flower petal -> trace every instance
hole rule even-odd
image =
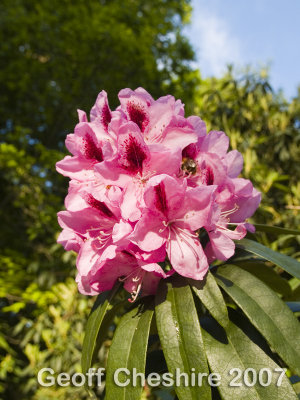
[[[94,177],[93,168],[94,164],[92,160],[86,159],[81,158],[77,156],[72,157],[70,156],[65,156],[63,160],[56,162],[56,169],[59,173],[72,179],[75,179],[79,181],[91,181]]]
[[[139,128],[141,132],[144,132],[147,127],[149,123],[149,113],[148,108],[154,101],[150,94],[142,88],[139,88],[134,91],[130,89],[124,89],[120,91],[118,97],[119,97],[121,106],[130,121],[134,122]]]
[[[235,246],[234,242],[228,237],[226,233],[224,233],[220,230],[215,230],[217,231],[209,232],[209,235],[210,241],[212,248],[212,249],[217,259],[224,261],[230,258],[234,254]]]
[[[149,179],[144,195],[144,199],[146,206],[150,209],[154,209],[161,213],[169,220],[173,219],[173,218],[178,212],[182,207],[186,190],[186,180],[180,181],[172,177],[165,174],[161,174]]]
[[[226,154],[225,158],[225,162],[227,166],[227,173],[230,178],[235,178],[241,173],[243,166],[243,157],[240,152],[237,151],[237,150],[233,150]]]
[[[108,104],[107,94],[103,89],[98,95],[98,96],[94,105],[91,110],[90,117],[91,121],[93,121],[97,124],[100,124],[106,131],[107,129],[112,117],[111,112],[111,111]]]
[[[121,205],[121,209],[122,217],[132,222],[137,221],[141,216],[141,212],[139,207],[143,201],[143,189],[139,183],[135,181],[130,181],[126,186],[123,192],[123,199]]]
[[[202,152],[210,153],[214,153],[220,156],[224,156],[226,153],[229,146],[229,139],[227,135],[223,132],[221,131],[210,131],[201,143],[200,150]]]
[[[178,233],[173,230],[171,230],[170,238],[167,242],[167,253],[172,266],[176,272],[183,276],[191,278],[197,280],[202,280],[206,274],[208,270],[208,264],[207,259],[199,240],[190,235],[191,234]]]
[[[145,213],[137,223],[133,232],[130,240],[143,250],[147,252],[150,252],[159,248],[162,247],[166,240],[167,232],[163,224],[163,220],[161,215],[149,212]]]
[[[120,166],[130,174],[135,175],[138,173],[142,174],[144,163],[148,161],[150,157],[149,149],[145,143],[138,127],[134,123],[130,122],[121,127],[119,131],[118,144],[119,159],[118,161]]]
[[[177,175],[180,170],[182,157],[180,148],[170,149],[163,146],[157,145],[149,145],[149,149],[151,153],[151,157],[147,166],[146,165],[146,170],[150,173],[154,173],[155,175],[162,174],[166,174],[171,176],[173,175]],[[165,161],[168,160],[168,163]]]
[[[178,212],[176,217],[177,221],[176,223],[183,227],[188,228],[192,231],[195,231],[200,228],[206,225],[211,220],[213,211],[214,211],[213,206],[214,194],[217,186],[197,186],[199,187],[192,188],[187,191],[184,200],[184,202],[181,208]]]

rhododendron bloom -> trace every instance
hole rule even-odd
[[[216,131],[207,132],[205,123],[197,116],[185,117],[183,103],[169,95],[155,100],[142,87],[135,90],[124,89],[119,92],[120,106],[115,110],[110,110],[106,92],[100,92],[90,114],[90,122],[85,112],[78,110],[79,120],[73,133],[67,136],[66,145],[71,154],[56,164],[58,172],[70,178],[69,191],[65,201],[66,210],[58,213],[58,221],[63,229],[57,241],[67,249],[77,252],[77,281],[80,292],[91,296],[112,288],[116,281],[123,281],[124,288],[132,295],[131,302],[141,295],[155,294],[159,281],[175,273],[200,281],[205,278],[211,262],[217,259],[225,261],[235,253],[235,241],[243,238],[249,230],[253,231],[253,226],[247,222],[259,205],[261,197],[250,181],[238,177],[242,169],[244,159],[237,150],[228,151],[229,139],[224,132]]]
[[[215,187],[200,186],[195,188],[187,188],[186,180],[179,182],[174,178],[167,175],[160,175],[150,179],[144,193],[145,204],[146,206],[142,211],[142,217],[137,223],[134,231],[132,235],[134,241],[140,248],[146,251],[152,251],[165,245],[168,256],[172,266],[175,271],[184,276],[196,279],[202,279],[208,269],[208,265],[207,260],[197,235],[194,232],[204,226],[209,219],[213,203],[212,198]]]

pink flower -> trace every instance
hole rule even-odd
[[[175,271],[184,276],[196,279],[202,279],[208,270],[208,263],[198,237],[194,232],[206,225],[212,210],[214,187],[209,187],[205,186],[187,189],[186,181],[179,182],[174,178],[167,175],[161,175],[150,179],[144,193],[144,198],[146,206],[142,213],[142,217],[136,224],[131,240],[137,244],[141,249],[150,252],[159,248],[165,245],[170,262]]]
[[[129,243],[126,238],[132,231],[132,226],[121,218],[120,213],[120,209],[115,206],[112,202],[110,204],[96,199],[89,193],[84,191],[76,195],[80,197],[84,205],[83,208],[77,211],[62,211],[58,213],[58,220],[62,228],[67,232],[71,230],[84,241],[81,244],[77,261],[77,267],[79,271],[85,271],[95,262],[102,261],[108,259],[114,258],[117,250],[125,249]],[[68,241],[64,242],[65,248],[71,245]],[[74,204],[79,203],[75,199]],[[75,239],[71,238],[72,244]]]
[[[118,252],[114,259],[110,259],[102,262],[92,268],[85,274],[79,271],[75,281],[78,283],[79,290],[82,294],[95,295],[104,291],[112,289],[112,288],[117,280],[124,282],[124,287],[132,296],[131,302],[135,300],[139,294],[143,285],[143,294],[148,295],[155,294],[160,279],[168,276],[157,263],[146,263],[136,259],[134,255],[126,251]]]
[[[119,92],[120,105],[115,111],[110,109],[105,91],[100,92],[90,114],[90,122],[85,112],[78,110],[79,121],[73,133],[67,136],[66,145],[71,154],[56,164],[58,172],[70,178],[69,190],[65,200],[66,210],[58,213],[58,220],[62,230],[58,240],[67,250],[78,252],[77,263],[78,274],[76,280],[81,293],[92,295],[111,289],[117,280],[123,282],[124,288],[131,293],[131,302],[140,295],[154,294],[160,279],[165,279],[173,273],[199,280],[203,279],[209,269],[209,263],[216,259],[225,260],[234,255],[235,241],[245,236],[248,229],[253,231],[253,227],[246,221],[256,210],[260,202],[260,194],[249,181],[238,177],[242,169],[243,161],[241,154],[235,150],[228,152],[229,140],[225,133],[217,131],[207,133],[205,123],[198,116],[184,117],[184,104],[172,96],[165,96],[156,100],[142,88],[134,90],[124,89]],[[199,230],[208,236],[204,250],[199,237]]]
[[[180,148],[170,149],[160,145],[147,145],[137,125],[132,122],[127,122],[120,127],[117,143],[117,149],[116,156],[110,160],[97,165],[95,168],[96,175],[100,182],[106,185],[118,185],[124,189],[123,196],[123,202],[121,205],[121,209],[123,217],[131,221],[135,221],[141,217],[141,212],[139,208],[142,202],[144,186],[150,177],[164,172],[170,175],[174,175],[178,173],[181,163],[181,152]],[[166,158],[170,160],[168,164],[165,163]]]
[[[109,107],[107,96],[107,94],[104,90],[99,93],[99,94],[95,103],[91,110],[90,115],[91,122],[93,122],[97,125],[99,126],[106,131],[108,131],[108,128],[110,123],[112,119],[112,113]]]
[[[184,107],[180,100],[176,100],[170,95],[162,97],[155,101],[144,89],[139,88],[134,91],[127,89],[120,90],[119,97],[121,105],[121,109],[125,114],[128,120],[134,122],[139,128],[144,137],[146,144],[161,144],[168,148],[174,148],[179,147],[181,150],[190,144],[197,142],[197,135],[191,123],[184,116]]]
[[[214,222],[213,217],[209,224],[204,227],[208,233],[209,238],[209,242],[205,248],[205,252],[210,262],[216,259],[224,261],[228,259],[234,255],[235,245],[232,239],[238,240],[242,239],[246,235],[247,231],[244,223],[238,224],[234,230],[228,229],[228,224],[230,224],[230,215],[234,213],[238,209],[236,205],[232,210],[221,211],[219,207],[217,213],[218,216]]]
[[[81,122],[75,126],[74,134],[68,134],[66,141],[66,146],[73,155],[73,157],[67,156],[56,164],[57,171],[68,177],[82,181],[93,179],[93,168],[95,164],[103,162],[107,158],[111,157],[113,153],[112,140],[106,132],[100,127],[98,125],[86,122]]]

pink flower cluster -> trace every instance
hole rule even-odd
[[[67,249],[78,253],[77,262],[78,274],[76,280],[81,293],[92,295],[111,289],[117,280],[123,281],[125,289],[132,294],[132,301],[136,299],[141,289],[143,295],[155,293],[159,280],[176,272],[182,276],[199,280],[204,278],[213,259],[226,260],[234,254],[235,245],[232,239],[241,239],[252,226],[245,222],[258,207],[261,197],[250,181],[238,177],[244,164],[241,154],[235,150],[228,152],[229,140],[225,133],[218,131],[206,132],[205,123],[197,116],[184,117],[184,104],[170,95],[155,100],[142,87],[133,91],[127,88],[119,92],[120,106],[114,111],[110,111],[105,90],[100,93],[90,113],[90,123],[84,111],[79,111],[79,121],[73,133],[66,137],[66,146],[71,154],[56,164],[57,171],[71,179],[65,203],[66,211],[58,212],[58,222],[63,229],[57,241]],[[201,244],[198,236],[205,237],[205,245]]]

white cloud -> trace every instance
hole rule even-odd
[[[227,64],[232,63],[236,65],[243,63],[241,44],[238,38],[234,36],[225,20],[215,14],[210,10],[206,9],[202,2],[194,1],[194,10],[192,19],[192,23],[189,34],[196,51],[198,58],[200,70],[205,74],[220,76],[225,70]]]

